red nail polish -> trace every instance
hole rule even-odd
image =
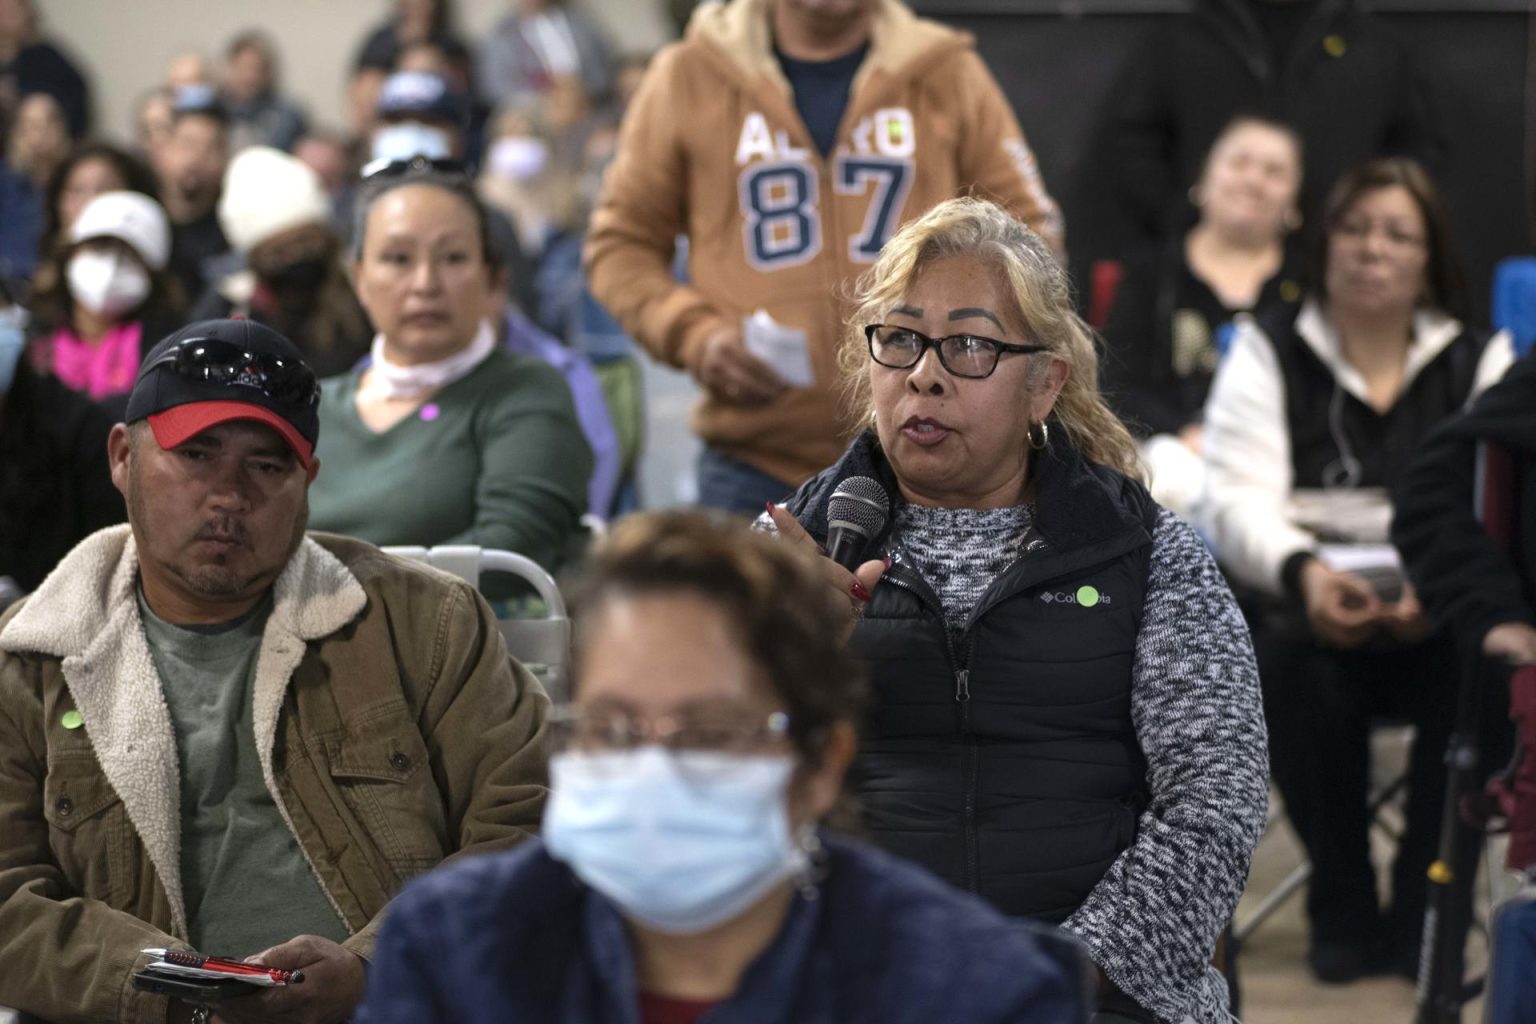
[[[767,501],[764,506],[771,516],[771,514],[775,507],[775,503],[771,501]]]
[[[850,589],[853,596],[862,602],[867,603],[872,600],[872,595],[861,583],[856,580],[852,585]]]

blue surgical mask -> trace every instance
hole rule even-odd
[[[628,750],[597,753],[567,752],[551,758],[551,794],[543,822],[543,840],[552,855],[568,864],[575,874],[629,917],[654,930],[672,934],[697,934],[740,915],[781,883],[806,869],[807,857],[793,839],[787,811],[787,791],[795,761],[788,755],[742,755],[706,752],[672,752],[655,745]]]
[[[406,122],[384,126],[373,135],[372,158],[376,160],[405,161],[417,156],[423,156],[429,159],[447,159],[451,157],[451,149],[448,135],[444,130],[416,122]]]
[[[26,310],[18,306],[0,309],[0,395],[7,394],[13,382],[17,366],[22,356],[25,346],[25,329],[28,322],[28,315]]]

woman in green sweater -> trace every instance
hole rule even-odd
[[[367,368],[324,381],[320,410],[326,473],[311,489],[311,527],[353,535],[378,544],[467,544],[517,551],[553,570],[579,548],[592,458],[561,372],[546,364],[499,352],[483,312],[495,302],[497,264],[488,238],[486,216],[467,179],[419,159],[389,166],[365,179],[359,198],[354,276],[358,297],[377,330]]]

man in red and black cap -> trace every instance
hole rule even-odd
[[[306,533],[308,487],[319,471],[316,380],[290,341],[253,321],[193,323],[151,349],[108,448],[114,482],[127,498],[130,524],[97,532],[77,546],[33,594],[0,617],[0,963],[0,1002],[49,1020],[207,1020],[206,1007],[136,990],[131,977],[150,961],[145,948],[191,949],[305,971],[304,983],[222,1001],[216,1012],[229,1021],[344,1021],[357,1003],[380,912],[407,879],[455,853],[507,847],[536,828],[544,797],[543,730],[547,702],[534,679],[507,657],[490,610],[471,588],[347,538]]]

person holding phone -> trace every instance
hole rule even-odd
[[[1452,638],[1437,630],[1388,549],[1389,495],[1424,437],[1504,372],[1513,358],[1508,334],[1493,337],[1467,324],[1470,308],[1441,198],[1423,168],[1406,158],[1385,158],[1354,167],[1335,184],[1326,203],[1320,240],[1310,262],[1310,291],[1297,314],[1271,315],[1240,326],[1214,380],[1205,418],[1206,526],[1222,566],[1246,589],[1270,733],[1272,771],[1313,867],[1308,896],[1312,971],[1321,981],[1339,983],[1388,968],[1413,973],[1444,782],[1440,761],[1454,717],[1457,665]],[[1406,832],[1397,854],[1391,909],[1382,915],[1367,843],[1368,734],[1372,716],[1386,711],[1416,725]]]
[[[535,830],[545,795],[545,696],[536,681],[508,657],[490,610],[472,587],[349,538],[306,533],[309,488],[319,471],[318,384],[291,341],[253,321],[194,322],[152,347],[106,444],[113,481],[127,499],[129,522],[82,540],[35,592],[0,617],[0,1002],[53,1022],[206,1019],[191,1003],[140,991],[132,980],[157,948],[257,959],[273,968],[304,971],[304,982],[221,1003],[223,1021],[345,1021],[358,1001],[383,910],[406,881],[453,854],[509,847]]]

